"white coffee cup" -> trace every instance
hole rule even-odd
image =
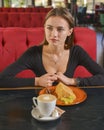
[[[43,94],[41,95],[37,96],[39,97],[33,97],[33,102],[35,106],[39,109],[41,115],[44,116],[50,116],[55,108],[56,104],[56,102],[57,98],[53,95],[49,94]]]

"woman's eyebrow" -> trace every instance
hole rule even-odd
[[[54,27],[51,25],[47,25],[45,26]]]
[[[55,28],[60,28],[64,29],[64,27],[62,26],[58,26]],[[46,25],[46,26],[53,27],[55,26],[50,25]]]
[[[59,28],[65,29],[64,28],[66,27],[60,26],[56,27]]]

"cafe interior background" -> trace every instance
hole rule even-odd
[[[82,7],[80,6],[85,7],[86,5],[87,9],[87,12],[90,13],[94,13],[95,9],[96,4],[97,5],[100,5],[100,3],[104,3],[104,1],[102,0],[1,0],[0,3],[0,7],[3,7],[1,6],[6,7],[28,7],[33,6],[31,7],[37,6],[37,7],[41,6],[46,7],[50,6],[54,7],[61,6],[66,7],[66,4],[74,3],[73,2],[77,4],[78,7]]]
[[[103,64],[104,58],[103,59],[104,37],[104,0],[0,0],[0,7],[8,8],[9,7],[14,8],[14,7],[18,8],[22,7],[23,8],[34,7],[32,8],[37,7],[37,8],[40,7],[48,8],[50,7],[54,8],[60,6],[68,8],[69,10],[72,14],[75,19],[75,26],[83,27],[87,27],[92,29],[96,31],[97,37],[97,61],[100,65],[104,67],[104,62]],[[100,20],[100,14],[103,14],[102,23]]]

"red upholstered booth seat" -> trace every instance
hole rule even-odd
[[[44,32],[43,28],[20,28],[17,27],[13,28],[0,28],[0,73],[6,67],[10,64],[12,63],[20,57],[24,51],[30,47],[35,45],[39,45],[41,43],[44,38]],[[83,27],[75,27],[74,31],[75,33],[75,44],[77,44],[83,47],[94,60],[96,60],[96,34],[93,30]],[[76,71],[74,76],[82,76],[80,77],[88,76],[91,74],[86,70],[84,69],[86,68],[79,67]],[[28,71],[29,72],[25,71],[21,73],[16,76],[22,77],[26,77],[35,76],[32,72]]]
[[[24,12],[26,13],[22,12],[8,12],[10,13],[6,12],[0,12],[0,27],[23,27],[30,28],[39,27],[43,27],[44,20],[47,13],[45,12]]]
[[[8,16],[7,12],[2,12],[4,13],[0,13],[0,27],[8,27]]]
[[[78,27],[74,30],[75,34],[75,44],[79,45],[80,46],[84,49],[85,49],[87,53],[91,56],[92,59],[96,61],[96,54],[97,56],[96,50],[97,52],[96,47],[96,35],[95,31],[92,30],[87,28],[82,27]],[[79,66],[76,71],[75,73],[75,77],[78,77],[80,73],[80,77],[83,77],[85,75],[86,76],[90,76],[91,75],[86,69],[81,66]]]
[[[42,7],[27,7],[25,8],[21,7],[15,8],[17,7],[0,7],[0,12],[47,12],[51,10],[53,8],[51,7],[46,8]]]

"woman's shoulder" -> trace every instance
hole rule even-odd
[[[82,55],[86,55],[87,53],[85,49],[81,46],[77,45],[75,45],[71,47],[70,51],[72,55],[76,55],[77,56]]]
[[[42,45],[36,46],[37,45],[33,46],[32,46],[27,49],[29,50],[37,50],[42,49]]]
[[[42,45],[38,46],[32,46],[27,49],[22,55],[22,57],[29,57],[27,56],[31,57],[29,56],[34,57],[35,54],[35,56],[42,53]]]
[[[19,61],[23,61],[25,58],[25,61],[29,59],[30,61],[30,56],[32,60],[33,58],[39,56],[37,55],[41,55],[42,51],[40,50],[42,50],[42,46],[33,46],[31,47],[30,47],[20,56]]]
[[[34,53],[42,51],[42,45],[38,45],[40,46],[35,46],[29,47],[26,51],[26,53]]]
[[[77,45],[73,45],[75,46],[72,46],[70,50],[73,51],[83,51],[84,50],[81,46]]]

